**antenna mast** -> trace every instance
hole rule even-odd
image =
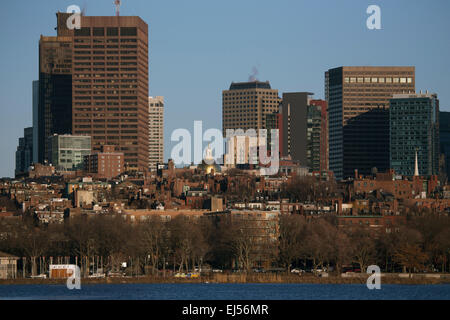
[[[120,16],[120,12],[121,0],[115,0],[114,5],[115,3],[116,9],[116,16],[118,17]]]

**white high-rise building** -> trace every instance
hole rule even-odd
[[[154,97],[149,97],[149,168],[152,170],[156,170],[157,163],[163,163],[164,149],[164,136],[163,132],[164,128],[164,97],[160,96]]]

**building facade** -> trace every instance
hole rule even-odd
[[[379,172],[388,170],[389,164],[389,115],[388,106],[393,94],[415,91],[415,67],[365,67],[339,67],[325,71],[325,93],[328,104],[329,132],[329,168],[338,180],[353,176],[356,169],[363,174],[370,174],[375,167]]]
[[[294,92],[290,93],[283,93],[281,109],[282,127],[282,147],[283,153],[281,154],[284,158],[290,156],[292,160],[300,161],[301,165],[306,166],[308,163],[308,144],[307,140],[308,132],[308,106],[313,94],[308,92]]]
[[[53,37],[41,36],[39,43],[39,85],[33,84],[33,89],[38,89],[37,124],[36,130],[38,134],[37,141],[37,162],[42,163],[48,159],[47,138],[54,134],[72,134],[72,58],[73,42],[71,37],[59,36]]]
[[[222,112],[222,124],[224,137],[227,129],[241,130],[253,129],[257,130],[266,128],[266,117],[267,115],[278,111],[280,102],[277,89],[272,89],[269,82],[252,81],[252,82],[231,83],[229,90],[222,91],[222,101],[223,105]]]
[[[402,175],[411,176],[415,174],[415,161],[417,152],[418,166],[419,174],[426,176],[437,175],[439,171],[439,101],[436,94],[424,93],[419,94],[395,94],[390,101],[390,166],[397,173]]]
[[[310,100],[310,105],[320,107],[321,116],[320,141],[320,163],[319,167],[320,171],[328,171],[328,156],[329,152],[328,139],[328,111],[327,102],[324,100]]]
[[[39,147],[39,80],[36,80],[32,82],[32,110],[33,132],[33,162],[35,163],[39,162],[39,157],[38,153]]]
[[[19,138],[19,144],[16,151],[15,156],[15,175],[17,176],[28,172],[28,169],[33,162],[33,128],[29,127],[24,129],[24,137]]]
[[[84,157],[84,168],[87,173],[94,174],[97,178],[101,178],[110,179],[119,175],[126,170],[125,165],[125,158],[123,152],[116,152],[116,146],[112,145],[113,146],[102,146],[100,152],[94,154],[88,155]]]
[[[158,162],[159,164],[163,163],[164,151],[164,97],[160,96],[154,97],[149,97],[149,168],[152,170],[156,170]]]
[[[57,13],[57,37],[41,37],[41,52],[46,48],[44,40],[48,38],[53,42],[51,48],[55,47],[62,52],[56,55],[63,65],[59,66],[47,59],[40,59],[49,63],[40,65],[52,66],[51,75],[56,74],[65,79],[52,79],[55,85],[48,85],[44,77],[40,77],[40,101],[43,101],[45,92],[53,90],[49,95],[50,102],[61,98],[63,103],[54,103],[55,107],[63,109],[64,117],[59,123],[64,128],[64,132],[53,129],[43,132],[41,140],[55,133],[70,133],[91,136],[93,150],[99,151],[103,145],[114,145],[124,153],[125,161],[131,169],[147,169],[149,160],[148,95],[148,25],[138,17],[81,16],[81,28],[72,30],[67,28],[66,22],[70,15],[66,13]],[[43,113],[53,120],[60,117],[52,110]],[[41,118],[39,127],[47,128]],[[41,105],[47,107],[45,100]],[[57,90],[56,86],[65,87]]]
[[[48,137],[48,153],[49,151],[48,160],[57,170],[70,171],[79,170],[83,169],[84,159],[85,156],[91,154],[91,136],[62,135],[55,135]]]
[[[450,173],[450,112],[439,111],[439,132],[440,148],[440,152],[444,160],[444,164],[443,168],[447,177],[447,180]]]

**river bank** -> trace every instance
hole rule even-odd
[[[212,274],[210,275],[203,275],[197,278],[176,278],[172,276],[150,276],[128,277],[87,278],[81,278],[81,284],[136,284],[181,283],[266,283],[327,284],[365,284],[369,276],[368,274],[354,274],[350,276],[344,277],[336,275],[330,275],[327,277],[321,277],[313,275],[302,275],[270,274]],[[412,274],[411,278],[406,274],[382,274],[381,282],[385,284],[450,284],[450,274],[434,275],[436,274]],[[65,284],[67,279],[43,279],[20,278],[14,279],[0,280],[0,285],[27,285],[34,284],[38,285],[43,284]]]

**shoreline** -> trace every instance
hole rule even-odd
[[[312,275],[295,276],[293,275],[256,275],[252,274],[246,275],[226,275],[207,275],[196,278],[176,278],[169,276],[165,277],[159,276],[121,277],[97,278],[82,278],[81,283],[85,285],[106,284],[182,284],[193,283],[200,284],[204,283],[213,284],[248,284],[252,283],[281,284],[365,284],[369,275],[360,274],[349,277],[334,276],[324,277],[319,277]],[[432,284],[450,284],[450,275],[444,275],[440,277],[428,277],[422,274],[413,274],[413,278],[405,277],[401,277],[397,274],[385,274],[381,276],[381,284],[429,285]],[[59,285],[66,284],[67,279],[42,279],[20,278],[18,279],[0,279],[0,285]]]

